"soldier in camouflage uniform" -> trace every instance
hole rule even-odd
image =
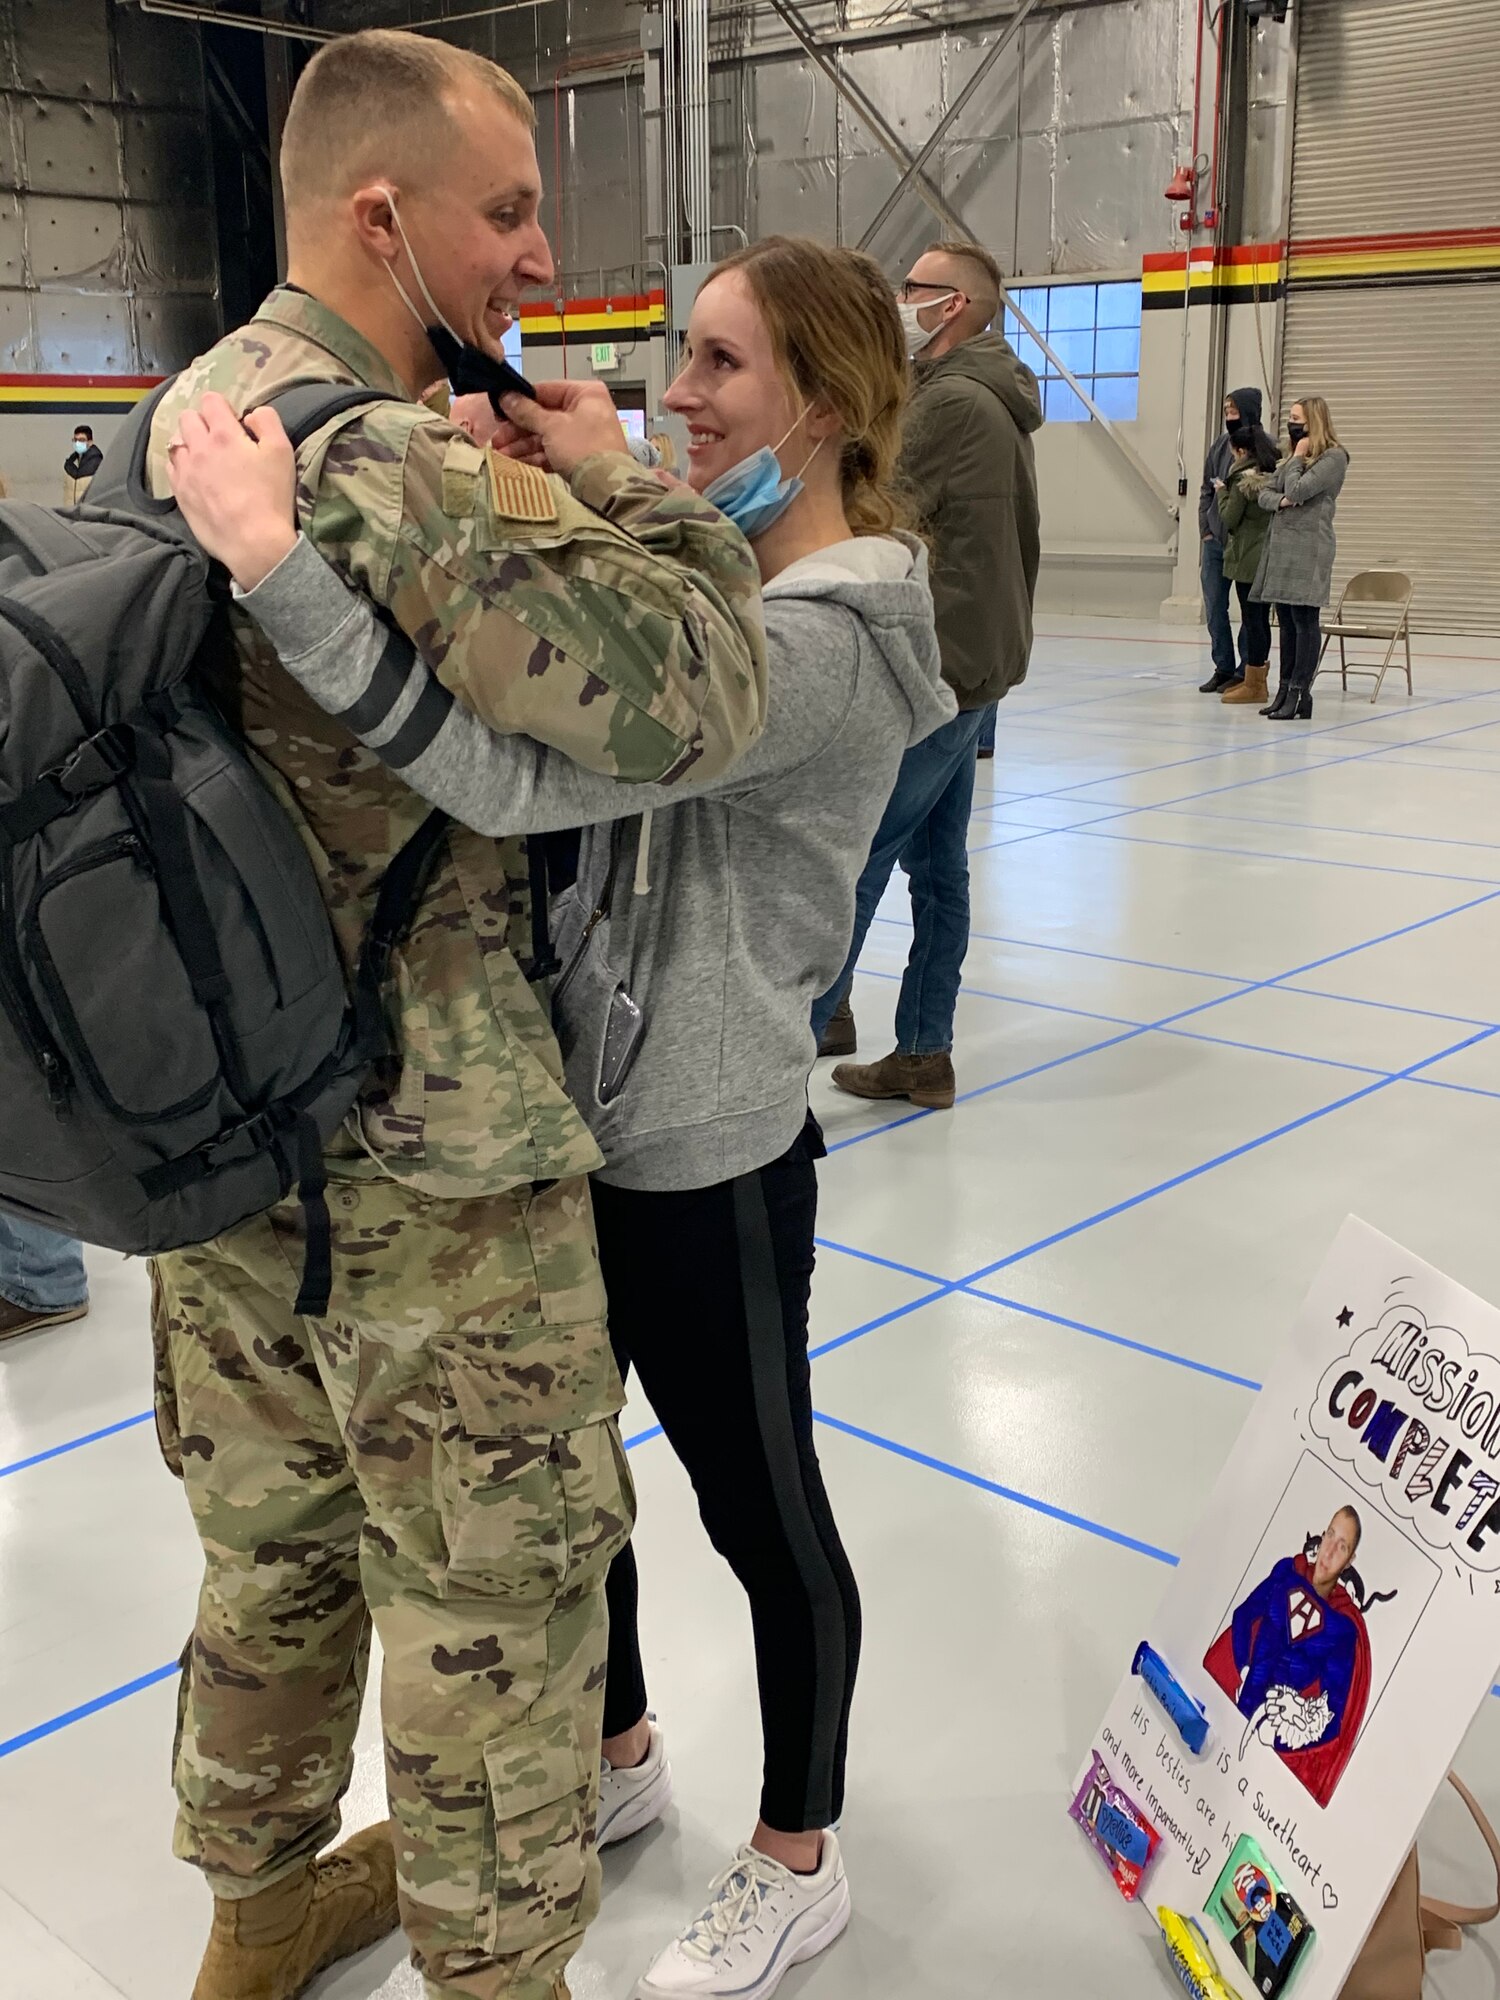
[[[329,1151],[334,1287],[326,1319],[295,1316],[303,1217],[290,1201],[208,1245],[155,1262],[157,1421],[168,1462],[184,1481],[207,1559],[197,1623],[185,1660],[176,1758],[178,1854],[204,1870],[217,1905],[195,2000],[291,2000],[324,1965],[384,1933],[400,1911],[431,1996],[554,2000],[598,1895],[593,1839],[605,1651],[604,1576],[633,1519],[586,1179],[601,1157],[566,1093],[545,1000],[523,971],[531,920],[525,846],[452,827],[397,962],[389,1002],[396,1050]],[[299,518],[314,544],[419,643],[447,685],[498,727],[529,733],[595,770],[638,781],[724,769],[759,732],[765,688],[756,570],[747,544],[714,510],[613,452],[583,456],[570,482],[483,452],[413,397],[438,371],[426,336],[391,312],[374,196],[327,197],[323,161],[309,222],[299,208],[319,149],[343,141],[388,149],[375,183],[415,219],[463,203],[519,160],[522,218],[504,223],[480,288],[546,280],[551,261],[537,222],[529,103],[502,71],[432,40],[374,33],[331,43],[304,75],[288,126],[284,167],[294,279],[177,381],[152,428],[152,484],[169,491],[169,449],[184,412],[210,388],[243,413],[297,379],[373,385],[392,398],[331,423],[300,454]],[[303,695],[246,619],[218,691],[306,834],[346,959],[352,962],[385,868],[428,811],[391,771]],[[339,1828],[374,1619],[384,1654],[382,1701],[391,1821],[313,1864]],[[421,93],[434,160],[427,184],[401,145],[404,97]],[[561,465],[592,419],[562,409],[547,449]],[[430,236],[421,239],[426,277],[443,287]]]

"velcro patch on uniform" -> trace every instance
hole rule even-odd
[[[510,458],[490,447],[486,449],[492,506],[497,516],[506,520],[537,524],[555,523],[559,518],[559,508],[551,478],[540,467]]]

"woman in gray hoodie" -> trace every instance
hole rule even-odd
[[[852,925],[856,881],[904,752],[956,712],[941,678],[923,545],[901,530],[892,488],[907,381],[904,338],[890,290],[871,259],[804,241],[771,238],[719,266],[699,294],[669,406],[687,420],[691,485],[721,505],[751,539],[764,582],[770,685],[766,731],[736,769],[703,787],[617,785],[524,738],[497,735],[457,703],[416,757],[406,730],[401,773],[419,792],[481,833],[585,828],[577,884],[554,911],[561,968],[551,998],[570,1089],[602,1147],[593,1200],[620,1370],[635,1367],[670,1442],[691,1476],[707,1531],[750,1595],[766,1754],[759,1823],[698,1916],[658,1958],[636,1990],[642,2000],[765,1999],[790,1967],[829,1945],[848,1923],[849,1893],[836,1837],[860,1627],[858,1596],[824,1490],[814,1445],[807,1340],[821,1134],[806,1105],[811,1004],[839,972]],[[271,418],[257,419],[258,444],[215,410],[186,422],[173,473],[189,522],[250,589],[244,599],[292,674],[376,750],[392,744],[434,676],[419,656],[390,672],[390,635],[290,526],[294,466]],[[636,1565],[629,1549],[614,1565],[598,1840],[609,1845],[659,1818],[672,1786],[661,1733],[650,1719],[636,1633]],[[559,457],[579,389],[545,384],[539,406],[509,399],[496,443],[514,457]],[[248,547],[260,558],[240,576],[235,555]]]

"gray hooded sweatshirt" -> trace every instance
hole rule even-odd
[[[702,787],[618,784],[524,737],[500,735],[456,703],[426,749],[400,769],[414,790],[479,832],[496,836],[584,827],[577,882],[552,912],[560,972],[552,1003],[570,1091],[606,1157],[602,1179],[625,1188],[676,1190],[707,1186],[763,1166],[787,1151],[806,1121],[806,1079],[815,1056],[810,1008],[840,972],[852,932],[855,888],[905,750],[954,716],[956,704],[942,681],[924,547],[904,535],[841,542],[787,568],[764,591],[769,663],[768,721],[760,739],[732,770]],[[375,672],[391,633],[303,540],[243,602],[306,690],[378,751],[397,734],[426,687],[431,670],[413,653],[402,675]],[[622,1049],[632,1055],[623,1083],[612,1089]]]

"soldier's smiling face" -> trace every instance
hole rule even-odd
[[[796,425],[800,409],[776,361],[770,329],[743,273],[733,269],[708,282],[699,293],[692,309],[681,369],[664,399],[665,406],[685,418],[689,433],[689,485],[699,491],[763,446],[776,447]]]
[[[451,132],[443,135],[442,152],[410,190],[400,188],[400,215],[427,288],[459,337],[502,359],[502,341],[525,291],[552,282],[555,265],[540,221],[541,181],[533,137],[499,98],[477,90],[455,93],[447,105]],[[403,251],[394,267],[405,282],[408,260]]]

